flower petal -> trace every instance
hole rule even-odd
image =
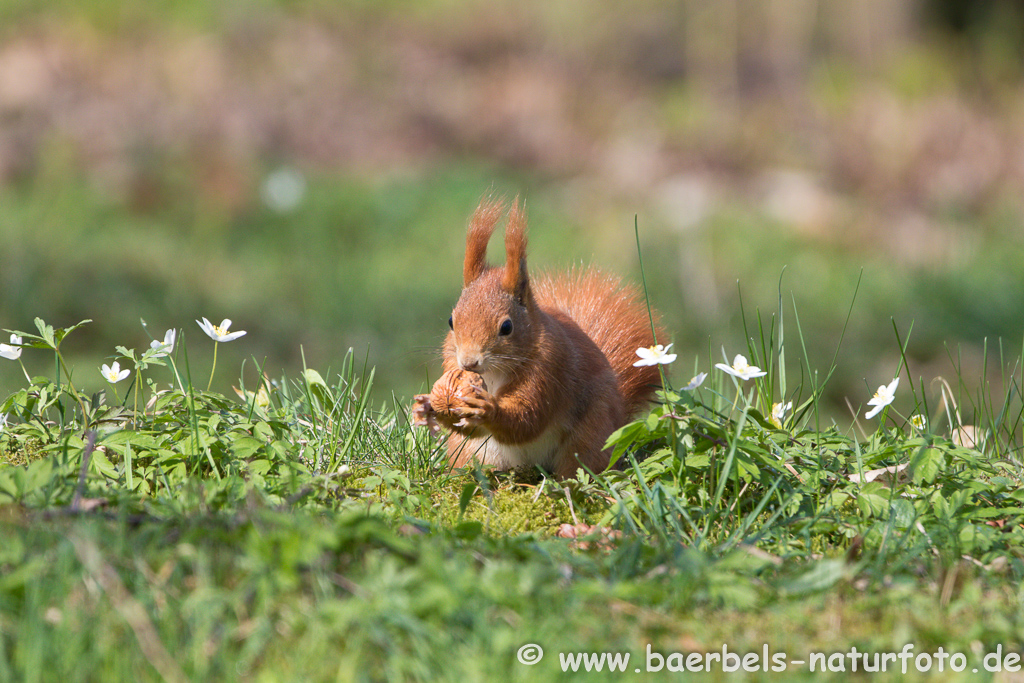
[[[871,419],[881,411],[885,406],[883,405],[876,405],[872,410],[865,414],[865,419]]]
[[[738,376],[738,374],[733,368],[733,367],[725,363],[716,363],[715,367],[730,375],[734,376]]]
[[[201,322],[197,320],[196,322],[207,335],[208,336],[218,342],[218,336],[215,330],[213,325],[204,317]]]
[[[690,381],[683,389],[685,391],[692,391],[699,387],[704,382],[707,377],[707,373],[700,373],[694,376]]]

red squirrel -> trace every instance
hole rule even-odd
[[[414,424],[435,426],[438,422],[450,430],[447,445],[450,464],[459,468],[475,460],[502,469],[539,465],[559,478],[573,477],[581,464],[595,472],[608,468],[610,453],[604,447],[608,436],[648,402],[661,379],[657,367],[634,367],[636,348],[654,346],[655,339],[649,312],[637,290],[593,268],[575,269],[557,276],[529,278],[526,260],[526,221],[517,199],[509,209],[505,237],[506,263],[493,268],[484,261],[487,244],[504,210],[503,202],[484,199],[474,213],[467,232],[462,292],[449,320],[450,329],[443,346],[444,376],[435,384],[432,394],[416,396],[413,410]],[[482,376],[455,389],[461,377]],[[457,391],[459,395],[442,399],[441,391]]]

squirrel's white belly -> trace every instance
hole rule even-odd
[[[506,383],[507,379],[504,374],[499,373],[492,370],[484,370],[482,376],[487,390],[493,394],[497,394],[501,388]]]
[[[489,435],[481,437],[467,439],[460,447],[473,454],[480,463],[493,465],[499,469],[512,469],[522,466],[533,466],[538,465],[548,469],[553,468],[563,441],[561,431],[552,426],[531,442],[520,444],[501,444]]]

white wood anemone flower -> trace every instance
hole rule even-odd
[[[702,385],[706,379],[708,375],[705,371],[694,376],[687,385],[682,388],[683,391],[693,391]]]
[[[739,379],[744,381],[766,375],[766,371],[761,370],[758,366],[750,365],[745,356],[737,353],[731,366],[724,363],[718,363],[715,367]]]
[[[12,360],[17,360],[20,356],[22,352],[21,343],[22,345],[22,339],[19,335],[12,334],[10,337],[10,344],[0,343],[0,357]]]
[[[874,408],[864,415],[866,419],[872,418],[880,412],[885,407],[892,403],[895,397],[895,392],[899,383],[899,376],[888,385],[880,386],[872,398],[868,401],[868,405],[874,406]]]
[[[776,427],[781,428],[785,415],[792,407],[792,402],[785,402],[773,403],[770,420]]]
[[[150,345],[154,357],[160,357],[165,356],[173,352],[176,339],[176,329],[169,329],[165,334],[163,340],[153,340]]]
[[[130,375],[130,370],[126,368],[122,370],[119,365],[119,362],[115,361],[110,366],[103,364],[101,368],[101,374],[109,383],[114,384],[121,381]]]
[[[201,322],[197,320],[196,322],[211,339],[218,342],[227,342],[232,341],[246,334],[245,330],[233,332],[228,331],[232,321],[229,319],[224,319],[220,325],[213,325],[204,317]]]
[[[636,350],[636,355],[641,358],[633,364],[636,367],[648,366],[660,364],[670,364],[677,358],[677,354],[667,353],[672,345],[671,343],[665,347],[660,344],[650,347],[641,347]]]

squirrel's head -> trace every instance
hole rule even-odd
[[[526,263],[526,234],[525,217],[516,199],[509,211],[505,235],[506,264],[490,268],[485,261],[486,246],[504,207],[501,202],[485,199],[476,210],[469,225],[463,276],[463,291],[449,321],[451,329],[445,346],[460,368],[485,375],[488,385],[504,383],[523,359],[531,342],[531,325],[536,309],[529,282]]]

